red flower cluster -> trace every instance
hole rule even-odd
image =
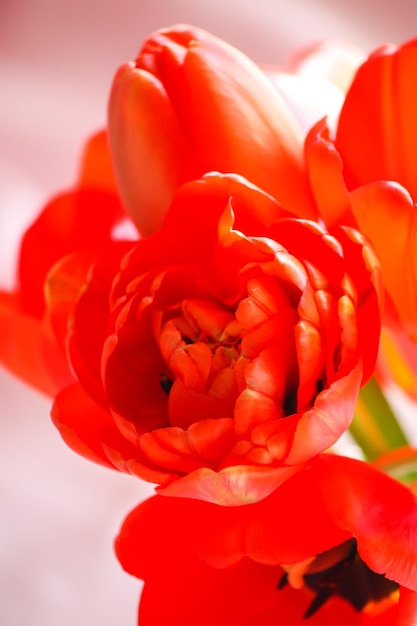
[[[312,130],[303,149],[303,123],[326,111],[328,93],[343,93],[321,77],[323,100],[300,115],[300,94],[315,88],[301,76],[304,60],[298,60],[296,73],[265,73],[234,48],[198,29],[177,27],[151,35],[135,62],[122,67],[116,76],[110,101],[109,138],[102,132],[88,143],[76,188],[52,201],[23,236],[16,293],[0,293],[0,359],[21,377],[55,397],[51,416],[66,442],[79,453],[92,460],[159,484],[160,495],[143,504],[126,520],[117,543],[118,556],[128,571],[146,580],[140,611],[140,626],[168,624],[275,624],[278,618],[289,623],[331,624],[336,618],[347,624],[414,624],[417,586],[417,505],[413,492],[369,465],[327,453],[351,424],[359,389],[373,373],[379,343],[382,294],[380,262],[364,233],[370,237],[380,255],[389,300],[408,331],[414,323],[407,298],[414,290],[392,285],[392,268],[386,254],[386,225],[368,229],[377,202],[389,216],[400,205],[407,213],[410,203],[396,183],[369,181],[390,178],[391,169],[365,167],[356,139],[359,110],[364,114],[362,86],[378,82],[382,64],[373,57],[360,70],[346,98],[334,143],[323,122]],[[405,167],[397,176],[400,183],[412,183]],[[411,65],[406,46],[398,55]],[[394,260],[408,266],[408,255]]]

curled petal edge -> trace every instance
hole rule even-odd
[[[302,466],[276,468],[242,465],[226,467],[218,472],[207,468],[201,468],[177,480],[165,487],[155,489],[159,495],[196,499],[217,504],[223,506],[241,506],[258,502],[266,498],[285,481],[300,470]]]

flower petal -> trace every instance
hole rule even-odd
[[[192,161],[192,149],[186,137],[182,135],[180,126],[163,85],[151,74],[136,67],[133,62],[121,67],[114,80],[109,107],[109,133],[116,174],[123,201],[126,208],[142,235],[147,235],[160,228],[165,213],[176,189],[184,182],[201,174]]]
[[[138,455],[119,434],[109,414],[105,409],[90,398],[79,384],[75,384],[61,391],[56,397],[52,410],[52,420],[67,445],[80,455],[92,461],[114,469],[115,465],[109,459],[105,451],[105,444],[111,441],[111,446],[117,448],[119,456],[129,459]]]
[[[308,173],[312,190],[320,215],[329,228],[338,223],[350,224],[351,220],[349,216],[350,206],[349,199],[343,176],[343,162],[330,138],[330,133],[326,121],[322,120],[311,129],[305,140],[305,153]]]
[[[417,339],[417,212],[410,196],[407,191],[394,183],[379,182],[360,187],[351,193],[352,205],[352,211],[362,232],[372,243],[380,259],[383,272],[384,283],[387,291],[398,312],[400,320],[411,337]]]
[[[106,191],[118,196],[118,191],[114,173],[107,133],[104,129],[103,131],[98,132],[89,139],[85,147],[82,159],[79,177],[77,182],[79,188],[88,188]]]
[[[317,462],[316,468],[320,475],[320,489],[327,504],[329,512],[340,527],[350,531],[357,538],[359,554],[370,568],[408,588],[417,591],[417,501],[413,493],[401,484],[367,464],[351,459],[327,455],[322,455]]]
[[[19,298],[12,294],[0,292],[0,362],[12,372],[27,383],[53,397],[61,388],[73,383],[74,379],[62,353],[53,340],[52,334],[44,319],[39,320],[28,314],[22,312]]]
[[[297,472],[299,468],[285,467],[275,469],[255,466],[238,466],[234,465],[223,469],[218,472],[205,468],[199,469],[165,487],[161,487],[156,490],[162,495],[196,499],[224,506],[240,506],[259,501],[271,494],[282,482]]]
[[[59,195],[47,205],[37,219],[26,232],[22,240],[19,267],[21,301],[23,309],[36,317],[40,317],[44,309],[43,285],[48,272],[57,261],[67,254],[78,251],[96,251],[102,245],[110,240],[112,229],[122,216],[120,203],[115,196],[106,192],[85,189]]]
[[[417,134],[417,118],[415,114],[417,103],[417,93],[415,79],[415,73],[417,65],[417,38],[399,47],[385,46],[373,53],[359,69],[348,93],[340,116],[336,139],[336,145],[341,154],[345,167],[345,173],[349,188],[382,179],[395,181],[406,187],[417,202],[417,185],[415,171],[417,152],[416,138]]]

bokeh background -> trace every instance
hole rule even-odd
[[[284,63],[294,48],[327,37],[348,40],[368,51],[385,42],[399,43],[417,34],[417,3],[413,0],[255,0],[89,0],[0,0],[0,285],[12,286],[16,244],[20,231],[49,195],[73,182],[84,137],[105,124],[107,96],[113,75],[119,64],[134,57],[147,33],[176,22],[192,23],[223,37],[261,63]],[[150,492],[150,488],[127,476],[96,467],[75,456],[64,446],[49,420],[49,400],[30,390],[0,369],[0,625],[5,626],[94,626],[135,626],[140,583],[123,573],[112,552],[112,541],[125,514]]]

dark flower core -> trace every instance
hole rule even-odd
[[[385,600],[398,591],[398,584],[371,570],[358,555],[356,539],[351,539],[343,544],[321,554],[308,564],[302,576],[305,587],[316,594],[302,618],[307,619],[315,614],[331,596],[338,596],[344,598],[358,611],[366,611],[367,607]],[[291,568],[288,573],[286,571],[278,583],[277,588],[282,589],[287,583],[291,584]]]

